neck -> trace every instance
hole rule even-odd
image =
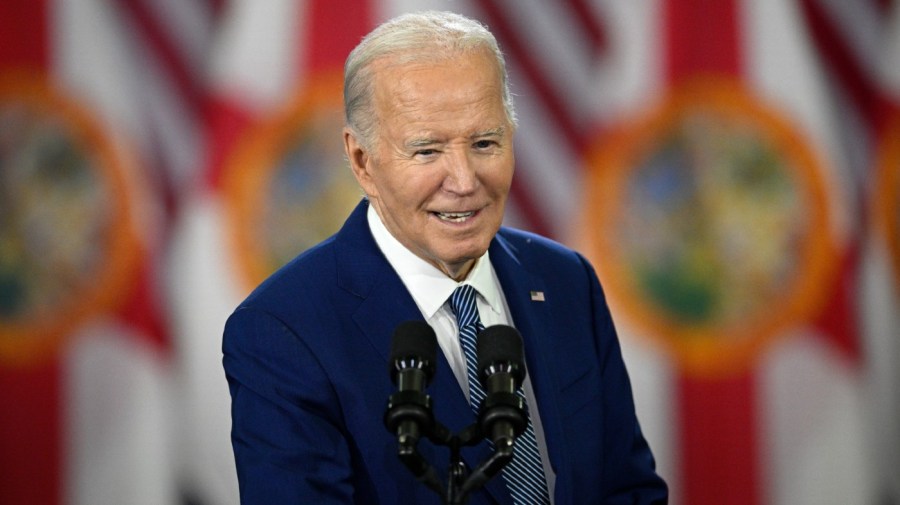
[[[437,263],[435,266],[446,275],[455,281],[460,282],[466,279],[474,267],[477,260],[469,260],[460,265],[453,265]]]

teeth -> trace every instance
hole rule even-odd
[[[446,213],[438,212],[435,213],[441,220],[455,222],[462,222],[473,215],[475,213],[470,211],[471,212],[450,212]]]

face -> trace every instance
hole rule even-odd
[[[514,169],[513,130],[504,110],[499,70],[489,53],[477,51],[437,62],[391,65],[389,61],[375,62],[374,103],[377,121],[376,138],[371,152],[366,151],[348,129],[344,133],[345,146],[354,174],[387,228],[404,246],[454,279],[460,280],[466,276],[477,258],[484,254],[501,223]]]

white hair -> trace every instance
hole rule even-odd
[[[486,49],[494,56],[501,76],[502,100],[507,117],[513,126],[517,123],[504,57],[494,36],[483,24],[461,15],[449,12],[427,11],[401,15],[380,25],[362,39],[349,55],[344,65],[344,102],[346,123],[363,146],[368,149],[372,149],[375,136],[376,118],[373,102],[373,80],[372,63],[381,58],[390,56],[396,63],[404,63],[441,60],[463,52],[481,49]]]

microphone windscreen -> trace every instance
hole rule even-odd
[[[520,381],[524,376],[524,359],[522,339],[519,333],[515,328],[505,325],[495,325],[486,328],[479,333],[477,340],[478,371],[482,371],[489,366],[495,363],[508,363],[521,374]]]
[[[426,375],[431,378],[434,372],[437,355],[437,339],[434,330],[424,321],[406,321],[397,326],[393,334],[389,366],[391,370],[395,370],[395,363],[399,360],[407,360],[412,358],[429,364],[425,369]]]

